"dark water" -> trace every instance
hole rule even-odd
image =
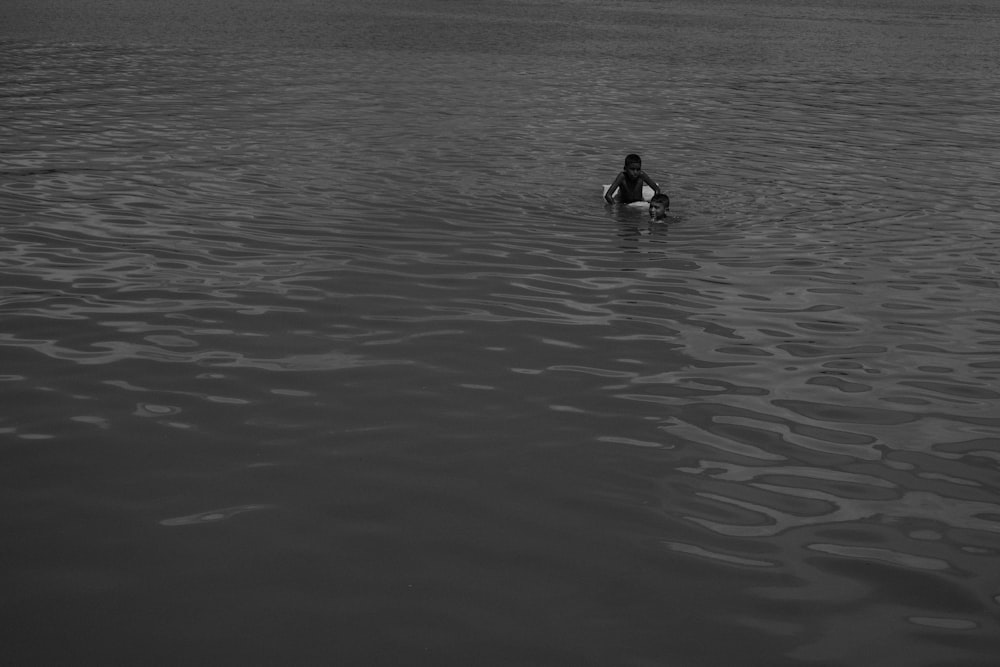
[[[0,272],[0,495],[3,650],[11,664],[590,665],[993,665],[1000,661],[1000,300],[998,8],[994,3],[902,2],[635,3],[557,2],[77,2],[12,0],[0,12]],[[605,208],[599,194],[633,150],[673,199],[670,224],[650,225],[643,210]]]

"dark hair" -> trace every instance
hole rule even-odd
[[[641,157],[637,154],[632,153],[627,155],[624,163],[626,168],[630,163],[639,163],[641,166]]]
[[[669,197],[665,194],[661,193],[656,193],[658,194],[653,195],[649,201],[650,204],[655,203],[663,203],[668,210],[670,203]]]

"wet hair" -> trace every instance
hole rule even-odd
[[[655,203],[663,203],[666,209],[669,209],[670,202],[669,198],[666,194],[658,193],[653,195],[649,201],[650,204]]]
[[[641,161],[642,163],[641,157],[637,154],[632,153],[627,155],[624,162],[625,168],[627,168],[629,164],[638,163],[641,167]]]

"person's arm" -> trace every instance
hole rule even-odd
[[[613,196],[620,185],[624,177],[623,173],[619,173],[606,192],[604,196],[606,201],[609,203],[614,203]]]
[[[654,181],[644,172],[640,172],[640,176],[645,183],[654,190],[654,194],[660,194],[660,188],[656,182]]]

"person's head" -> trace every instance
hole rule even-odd
[[[663,193],[660,193],[653,195],[649,202],[649,214],[651,219],[656,220],[661,220],[666,219],[669,208],[669,197]]]
[[[624,171],[631,176],[637,177],[642,168],[642,164],[641,157],[637,154],[630,154],[626,156],[624,163]]]

